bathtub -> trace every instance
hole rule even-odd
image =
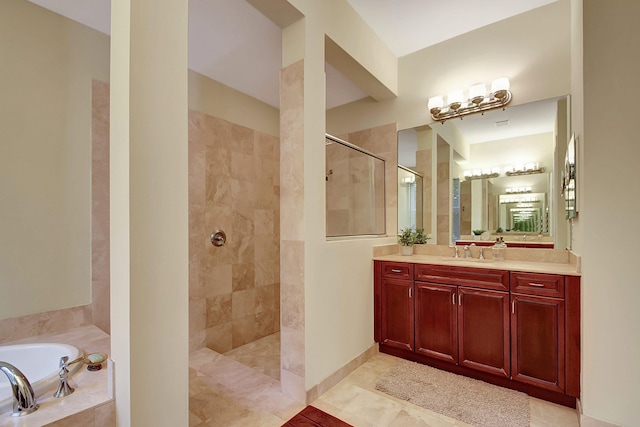
[[[54,393],[57,388],[59,380],[59,362],[61,357],[68,356],[70,361],[75,359],[81,355],[80,349],[71,345],[55,343],[36,343],[32,344],[6,345],[0,346],[0,360],[12,364],[26,376],[32,386],[37,397],[49,392]],[[11,409],[13,396],[10,384],[5,374],[0,372],[0,414]],[[75,373],[83,364],[77,363],[69,367],[70,374]]]

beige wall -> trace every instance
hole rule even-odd
[[[582,257],[582,393],[583,425],[595,426],[594,419],[625,426],[638,425],[638,396],[637,387],[640,382],[640,336],[637,331],[640,315],[637,305],[640,295],[635,244],[638,233],[634,223],[640,203],[633,190],[637,181],[637,161],[640,151],[637,141],[640,130],[640,123],[634,115],[637,111],[636,101],[640,96],[640,87],[637,78],[640,73],[640,57],[635,53],[640,42],[640,29],[635,22],[640,14],[640,3],[634,0],[608,2],[585,0],[575,2],[574,36],[584,43],[583,58],[580,51],[576,52],[572,76],[575,82],[572,92],[574,104],[572,119],[578,138],[578,162],[577,169],[579,214],[574,223],[574,248]],[[602,108],[613,104],[616,108]],[[581,20],[579,11],[585,11]]]
[[[436,95],[443,95],[454,88],[467,88],[477,81],[489,82],[502,75],[510,77],[514,105],[565,95],[570,92],[570,0],[561,0],[551,4],[470,32],[398,59],[398,98],[377,103],[363,100],[327,111],[327,131],[332,134],[340,134],[357,129],[364,129],[390,122],[398,122],[398,130],[414,127],[432,122],[426,107],[428,97]]]
[[[1,49],[5,60],[0,68],[0,80],[4,82],[0,108],[0,168],[2,175],[0,193],[3,207],[0,211],[0,276],[2,280],[2,297],[0,301],[0,317],[7,318],[44,312],[88,304],[91,300],[91,85],[93,78],[107,81],[109,77],[109,38],[23,0],[4,0],[0,4]]]
[[[188,75],[188,3],[133,0],[112,3],[110,130],[110,166],[111,358],[115,365],[116,420],[118,426],[182,426],[188,418],[189,377],[188,372],[188,265]]]
[[[278,109],[193,71],[189,69],[189,108],[254,130],[274,136],[279,136],[279,113]]]
[[[324,121],[324,31],[331,16],[349,13],[345,2],[312,2],[299,5],[306,18],[283,31],[283,72],[281,80],[281,218],[282,355],[282,385],[284,393],[304,400],[307,392],[366,351],[373,345],[372,325],[373,313],[370,302],[372,277],[371,258],[372,246],[397,239],[369,239],[326,242],[325,197],[317,197],[325,192],[324,136],[326,129]],[[394,132],[391,140],[397,140]]]

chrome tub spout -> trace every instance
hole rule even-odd
[[[17,368],[9,363],[0,361],[0,371],[4,372],[8,378],[14,395],[12,416],[20,416],[29,414],[37,410],[39,406],[36,401],[35,395],[32,387],[25,375]]]

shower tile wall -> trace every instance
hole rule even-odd
[[[190,349],[195,350],[205,346],[219,352],[227,351],[279,331],[280,319],[280,242],[279,229],[280,207],[279,182],[279,138],[197,112],[189,111],[189,225],[190,271],[189,275],[190,297]],[[208,237],[216,228],[226,231],[227,241],[225,246],[216,248],[211,245]]]
[[[110,88],[109,83],[93,80],[92,85],[92,216],[91,224],[92,230],[92,323],[107,333],[110,333],[110,223],[109,219],[110,193],[110,144]]]

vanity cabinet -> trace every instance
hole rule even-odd
[[[380,351],[525,392],[537,397],[573,407],[580,392],[580,277],[557,274],[545,274],[482,268],[383,261],[375,260],[374,265],[375,340],[380,344]]]
[[[377,341],[389,347],[413,351],[414,347],[414,309],[413,296],[414,292],[413,275],[413,264],[387,263],[380,264],[380,271],[375,276],[379,276],[380,290],[377,296],[380,316],[379,329],[376,333]]]
[[[415,319],[416,352],[431,357],[492,374],[509,377],[510,369],[508,273],[498,270],[494,270],[448,267],[428,265],[415,265],[416,302]]]
[[[564,276],[515,272],[510,274],[513,287],[511,298],[512,379],[558,392],[565,392],[565,317]]]

